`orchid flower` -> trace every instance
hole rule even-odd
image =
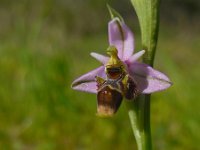
[[[119,64],[123,66],[123,72],[129,76],[133,81],[136,86],[137,94],[148,94],[159,91],[164,90],[171,86],[172,83],[166,75],[154,69],[150,66],[146,64],[138,62],[138,60],[145,52],[145,50],[142,50],[134,54],[134,38],[133,34],[127,25],[117,17],[111,20],[108,25],[108,29],[109,43],[110,47],[108,48],[107,52],[111,57],[106,56],[96,53],[91,53],[91,56],[100,61],[102,65],[99,67],[83,75],[77,79],[72,83],[72,88],[75,90],[98,94],[98,88],[99,83],[103,82],[109,79],[107,72],[107,66],[112,65],[119,65]],[[113,99],[113,103],[118,103],[116,107],[112,112],[108,111],[107,104],[102,107],[100,103],[98,103],[97,110],[99,115],[107,115],[109,116],[114,114],[120,105],[121,101],[117,102],[117,98]],[[116,56],[114,58],[114,50]]]

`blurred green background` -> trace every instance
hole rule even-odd
[[[104,54],[108,45],[107,32],[107,24],[109,20],[109,14],[106,7],[107,2],[122,14],[126,22],[135,33],[136,43],[136,51],[141,49],[140,38],[140,31],[137,18],[133,8],[128,0],[83,0],[19,0],[15,1],[11,0],[0,0],[0,150],[6,150],[10,149],[19,150],[61,150],[65,149],[74,150],[108,150],[112,149],[123,150],[128,150],[137,149],[124,103],[120,108],[116,115],[112,118],[104,119],[96,117],[96,95],[71,90],[70,86],[73,80],[84,73],[100,65],[99,63],[89,56],[90,52],[95,51]],[[155,150],[195,150],[199,149],[200,133],[200,114],[199,110],[200,106],[200,50],[200,1],[196,0],[163,0],[161,4],[160,31],[157,52],[155,62],[155,68],[159,69],[170,77],[174,84],[172,87],[165,91],[158,93],[152,94],[151,113],[151,119],[153,146]]]

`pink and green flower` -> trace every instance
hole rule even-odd
[[[124,70],[134,81],[136,85],[138,93],[141,94],[149,94],[155,92],[161,91],[166,89],[172,85],[171,81],[169,79],[166,75],[146,64],[138,62],[138,60],[145,52],[145,50],[142,50],[134,54],[134,38],[133,34],[127,25],[122,21],[118,18],[116,17],[111,20],[108,25],[109,47],[113,47],[116,48],[117,52],[117,56],[116,61],[123,64],[124,68]],[[112,55],[110,55],[111,57],[105,56],[101,54],[95,53],[94,52],[90,55],[99,61],[103,64],[99,67],[81,76],[75,80],[72,84],[72,89],[92,93],[98,93],[97,80],[96,78],[99,77],[105,80],[107,80],[108,77],[106,71],[107,66],[110,65],[109,63],[112,57]]]

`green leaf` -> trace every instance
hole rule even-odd
[[[144,50],[145,48],[146,52],[144,56],[144,62],[152,66],[153,65],[154,57],[156,49],[157,42],[158,36],[158,31],[159,25],[158,27],[159,19],[159,8],[160,0],[131,0],[132,4],[134,7],[139,20],[140,25],[141,29],[141,31],[142,45]]]

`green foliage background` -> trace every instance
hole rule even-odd
[[[136,42],[136,51],[140,49],[140,32],[137,18],[129,1],[115,0],[117,1],[95,0],[45,0],[41,1],[21,0],[16,1],[8,0],[0,0],[0,37],[0,149],[31,150],[84,149],[90,150],[115,149],[123,150],[136,149],[136,146],[125,107],[123,103],[117,114],[112,118],[106,119],[99,118],[95,116],[96,110],[96,95],[73,91],[70,87],[71,82],[80,75],[100,65],[99,63],[89,56],[90,52],[95,51],[104,54],[108,45],[107,32],[107,23],[109,20],[109,14],[106,7],[106,3],[108,3],[119,11],[122,15],[135,34]],[[165,150],[195,150],[199,149],[200,131],[199,132],[200,120],[200,97],[199,93],[200,89],[200,63],[199,59],[200,53],[200,28],[199,30],[200,3],[196,0],[191,1],[187,0],[182,1],[178,0],[168,0],[162,1],[161,10],[161,21],[159,38],[157,52],[155,60],[155,67],[169,75],[174,84],[170,89],[152,95],[151,120],[153,143],[154,149]]]

